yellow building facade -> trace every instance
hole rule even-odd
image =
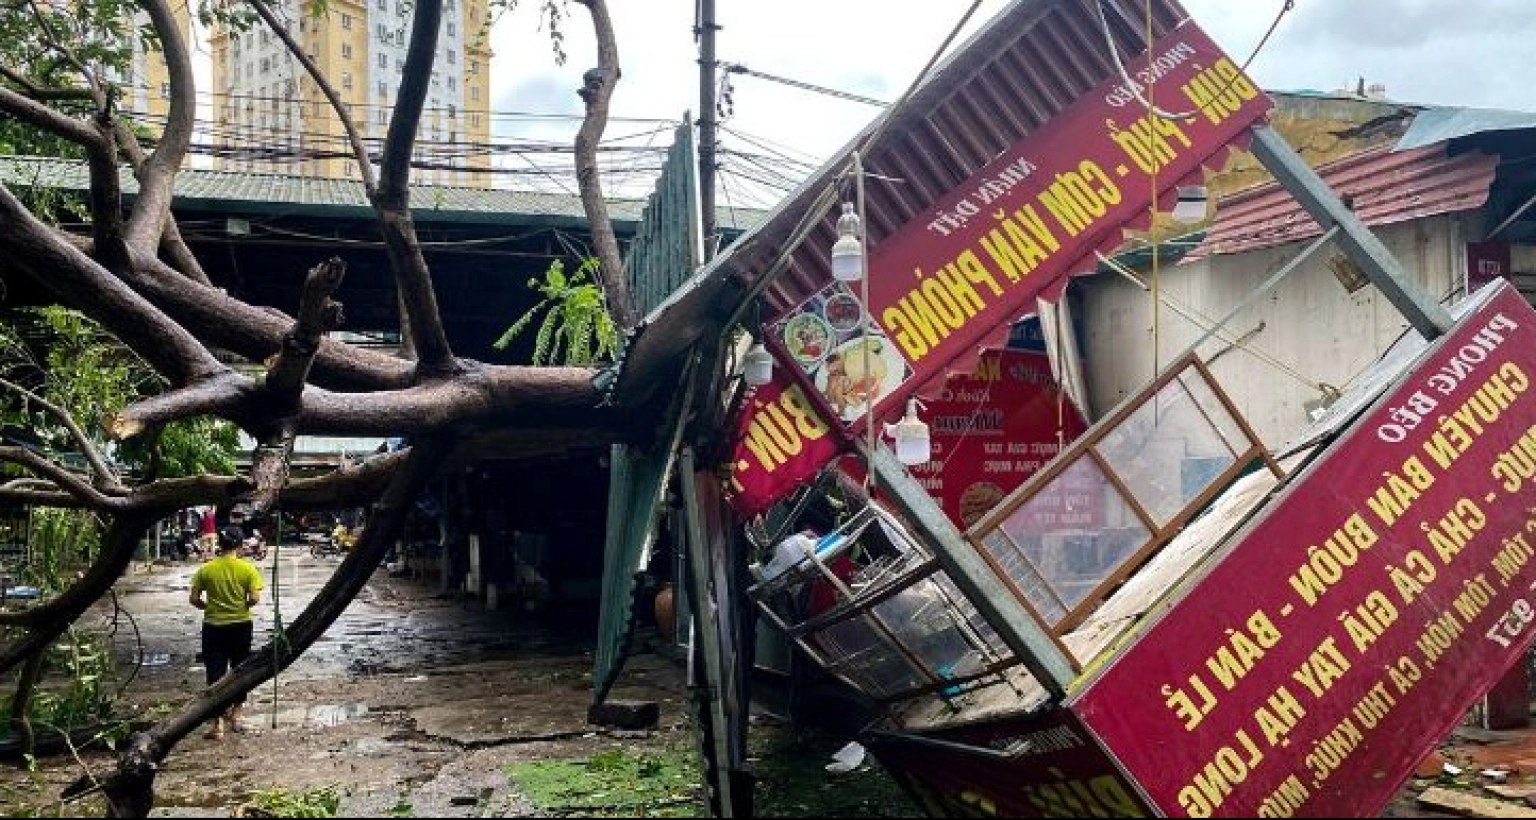
[[[218,27],[211,33],[213,125],[216,168],[357,179],[357,165],[339,118],[321,90],[275,34],[263,26],[240,32]],[[330,0],[324,16],[309,16],[307,0],[283,0],[272,5],[346,107],[371,155],[378,159],[403,73],[413,5],[409,0]],[[444,13],[428,96],[417,134],[412,180],[427,184],[489,187],[489,12],[486,0],[444,0]]]

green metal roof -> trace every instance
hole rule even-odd
[[[216,211],[222,214],[246,213],[367,218],[374,215],[359,181],[268,173],[184,169],[177,175],[174,206],[178,212]],[[411,203],[414,219],[426,222],[546,224],[585,225],[587,221],[578,196],[540,192],[425,185],[412,185]],[[84,191],[88,186],[84,161],[0,154],[0,183],[12,188],[37,186]],[[611,218],[617,223],[635,223],[641,219],[644,199],[613,199],[609,201]],[[722,224],[744,229],[761,220],[762,213],[721,209]],[[124,193],[131,196],[137,192],[137,182],[126,165],[120,173]]]

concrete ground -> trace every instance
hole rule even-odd
[[[340,787],[339,816],[517,816],[533,815],[534,809],[510,787],[501,767],[520,760],[590,756],[608,748],[640,749],[692,743],[685,712],[683,670],[672,650],[654,645],[631,659],[612,697],[658,702],[662,716],[655,731],[605,731],[587,723],[595,614],[489,611],[416,580],[392,578],[381,570],[328,633],[288,670],[253,693],[246,711],[246,731],[215,741],[194,734],[176,747],[157,780],[157,813],[163,816],[230,816],[257,790]],[[201,613],[186,605],[187,588],[195,563],[137,565],[118,586],[120,607],[133,616],[133,627],[117,630],[117,650],[124,659],[143,658],[119,705],[123,711],[147,716],[185,702],[204,686],[204,670],[196,658]],[[287,547],[261,564],[269,586],[255,625],[259,645],[279,618],[292,621],[340,562]],[[81,766],[63,757],[48,759],[34,775],[0,773],[0,813],[15,817],[26,809],[91,814],[90,799],[61,807],[49,806],[49,796],[81,773]],[[113,762],[107,753],[86,753],[82,762],[103,773]],[[280,570],[274,595],[271,572],[275,561]]]

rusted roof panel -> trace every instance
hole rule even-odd
[[[1401,152],[1386,146],[1372,148],[1317,168],[1319,174],[1368,226],[1380,226],[1424,217],[1476,209],[1486,203],[1500,157],[1475,151],[1450,156],[1445,143]],[[1188,255],[1191,259],[1214,254],[1233,254],[1307,239],[1322,234],[1322,229],[1282,187],[1272,181],[1220,199],[1206,241]]]

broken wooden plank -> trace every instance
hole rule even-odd
[[[1536,809],[1438,787],[1432,787],[1419,795],[1417,799],[1420,804],[1452,813],[1461,816],[1483,818],[1536,818]]]

